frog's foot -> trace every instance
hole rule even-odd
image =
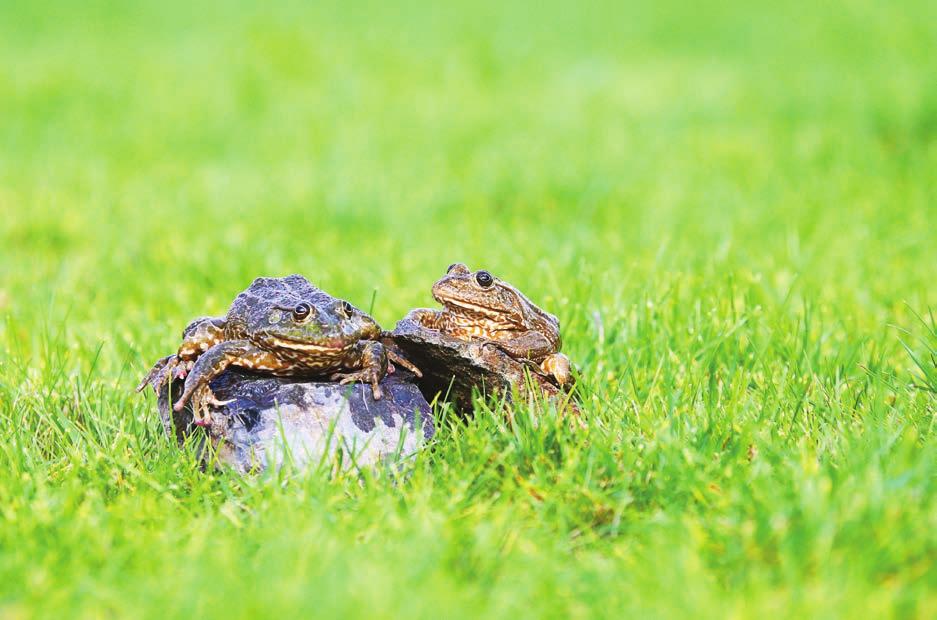
[[[560,386],[565,386],[570,380],[572,375],[570,361],[568,357],[561,353],[556,353],[546,357],[540,364],[540,369],[547,375],[553,377]]]
[[[381,378],[381,374],[378,368],[371,367],[352,372],[342,373],[335,373],[331,375],[330,379],[344,385],[356,382],[370,383],[374,400],[380,400],[383,395],[379,382]]]
[[[159,360],[136,387],[136,391],[140,392],[148,386],[152,386],[157,393],[167,381],[177,367],[186,365],[180,361],[176,355],[169,355]]]
[[[200,426],[208,426],[211,422],[211,417],[210,408],[224,406],[234,401],[232,400],[223,401],[218,400],[208,385],[206,384],[197,388],[188,400],[191,406],[194,419],[193,424]],[[184,407],[186,403],[180,399],[174,406],[175,411],[181,411]]]

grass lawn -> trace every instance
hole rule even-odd
[[[460,2],[21,2],[0,2],[0,617],[193,617],[935,617],[937,609],[937,231],[937,2],[916,2]],[[565,352],[581,366],[586,430],[573,430],[549,412],[518,410],[513,428],[481,402],[472,422],[441,418],[436,439],[400,480],[385,471],[239,476],[200,472],[195,457],[163,437],[152,399],[131,390],[154,359],[173,351],[188,319],[218,313],[256,276],[302,273],[326,290],[367,309],[387,328],[413,307],[432,305],[429,286],[457,259],[502,276],[562,319]]]

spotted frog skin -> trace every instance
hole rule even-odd
[[[571,376],[569,359],[560,352],[561,342],[558,319],[537,306],[516,288],[483,270],[471,272],[465,264],[455,263],[448,268],[446,275],[434,284],[432,290],[433,297],[443,306],[443,310],[419,309],[411,311],[407,318],[460,340],[489,341],[515,359],[532,361],[542,373],[552,377],[561,385],[568,383]]]
[[[383,396],[378,382],[394,368],[388,365],[389,358],[420,375],[419,369],[377,341],[382,335],[382,330],[373,318],[343,300],[337,299],[318,289],[299,274],[282,278],[258,278],[234,300],[226,316],[221,318],[205,317],[191,322],[183,332],[182,343],[176,353],[160,360],[138,386],[138,392],[150,384],[158,392],[170,378],[185,378],[184,389],[173,407],[178,412],[191,400],[196,425],[210,424],[209,406],[227,404],[216,399],[208,384],[230,365],[278,376],[329,376],[343,384],[359,381],[370,383],[374,399],[379,399]]]

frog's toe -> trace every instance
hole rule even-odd
[[[369,369],[359,370],[359,371],[344,373],[335,373],[329,378],[333,381],[337,381],[342,385],[358,382],[370,383],[374,400],[380,400],[383,394],[379,384],[380,378],[379,373]]]
[[[193,424],[197,426],[201,426],[205,427],[211,425],[211,414],[207,402],[200,401],[198,402],[193,402],[192,412],[193,414]]]
[[[193,424],[196,426],[206,427],[210,425],[212,420],[210,412],[207,405],[203,405],[201,406],[193,407]]]
[[[219,400],[206,384],[196,389],[189,400],[194,419],[193,422],[196,426],[207,426],[211,424],[211,407],[222,407],[235,401],[231,400]],[[185,401],[180,400],[174,407],[178,412],[185,405]]]
[[[214,395],[206,402],[214,407],[222,407],[233,403],[237,399],[222,400],[218,400]]]
[[[412,372],[417,377],[423,377],[422,373],[419,368],[400,354],[387,347],[386,353],[389,360],[394,363],[398,364]],[[391,365],[388,368],[388,373],[390,373]]]
[[[561,387],[570,382],[572,374],[570,361],[568,357],[561,353],[556,353],[545,358],[540,365],[541,370],[546,374],[553,377]]]

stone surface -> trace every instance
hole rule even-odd
[[[416,386],[401,371],[386,378],[381,384],[385,396],[378,402],[372,398],[370,386],[361,384],[345,385],[271,377],[230,369],[212,382],[211,386],[218,399],[231,402],[212,411],[212,424],[205,429],[191,425],[193,417],[188,407],[177,413],[170,406],[168,386],[159,393],[158,407],[166,432],[181,442],[190,434],[212,443],[218,461],[243,472],[281,467],[287,461],[296,467],[316,467],[321,461],[333,462],[340,450],[342,467],[365,466],[401,459],[413,453],[434,434],[431,409]],[[183,381],[175,381],[172,386],[173,397],[181,393]],[[206,459],[212,451],[205,450]]]
[[[569,403],[568,395],[548,378],[536,371],[536,365],[519,362],[490,343],[470,342],[455,339],[406,318],[397,323],[391,337],[397,348],[422,371],[423,377],[416,380],[425,398],[431,402],[438,394],[442,400],[452,403],[460,413],[467,414],[472,410],[473,391],[484,394],[511,394],[514,387],[521,397],[544,397],[556,399],[558,403]],[[569,405],[575,409],[575,403]]]

